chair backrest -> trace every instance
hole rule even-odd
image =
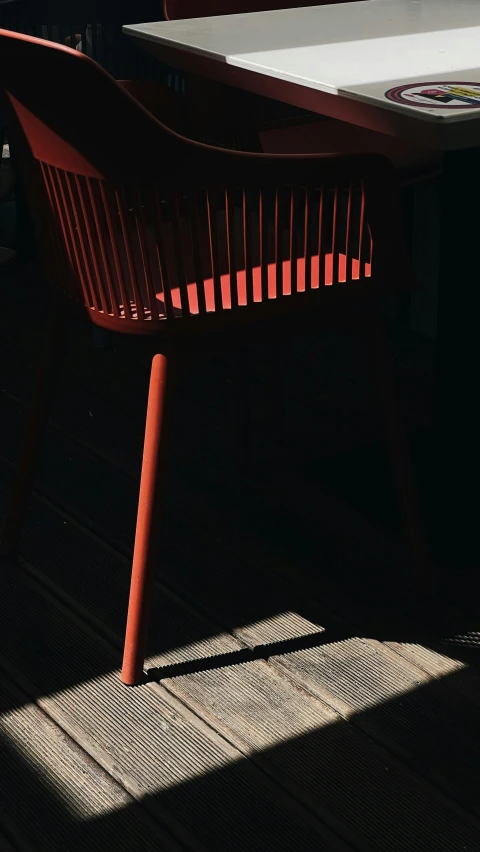
[[[391,285],[401,266],[400,228],[392,167],[380,157],[365,156],[279,157],[214,149],[179,136],[156,119],[93,60],[69,48],[0,29],[0,83],[9,132],[26,189],[46,275],[57,288],[87,307],[94,323],[136,334],[179,325],[178,319],[190,319],[199,331],[202,323],[245,319],[256,313],[295,309],[307,292],[331,292],[341,283],[370,282],[372,239],[375,244],[373,278],[379,282],[395,245],[397,250]],[[131,157],[131,140],[124,127],[135,128],[137,157]]]
[[[349,0],[295,0],[258,0],[164,0],[164,11],[166,20],[175,20],[200,17],[204,17],[267,11],[290,8],[322,5],[346,2]]]

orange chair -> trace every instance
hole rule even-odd
[[[161,123],[92,59],[70,48],[0,29],[0,80],[8,126],[27,191],[45,275],[56,294],[54,317],[37,383],[24,446],[3,535],[3,553],[15,557],[27,511],[41,435],[47,424],[59,343],[68,322],[67,307],[75,304],[98,326],[120,333],[153,335],[157,349],[152,365],[122,677],[126,685],[142,683],[149,608],[158,553],[159,513],[163,494],[167,431],[172,395],[172,371],[178,357],[216,340],[244,341],[253,334],[286,336],[309,323],[314,327],[336,315],[348,319],[367,344],[385,423],[385,434],[418,585],[427,587],[429,558],[406,440],[397,416],[388,351],[377,305],[378,296],[409,284],[410,275],[403,245],[393,169],[380,157],[276,157],[211,148],[180,136]],[[143,157],[131,161],[124,126],[134,127]],[[157,107],[163,95],[170,114],[172,93],[158,89]],[[77,106],[81,99],[89,104],[89,121]],[[141,92],[129,83],[130,92]]]

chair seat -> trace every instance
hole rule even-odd
[[[267,299],[272,300],[292,295],[292,261],[286,260],[282,262],[280,288],[277,287],[277,267],[275,263],[267,264]],[[360,263],[358,259],[348,257],[348,271],[346,254],[337,253],[339,283],[343,283],[351,279],[358,280],[370,277],[372,268],[369,263]],[[307,287],[305,258],[298,258],[296,262],[296,292],[304,293],[308,290],[319,290],[321,285],[319,271],[319,255],[311,257],[311,279]],[[227,310],[232,309],[232,299],[231,290],[235,283],[231,278],[230,273],[220,275],[220,283],[222,298],[222,309]],[[247,305],[247,278],[245,270],[238,270],[236,274],[236,287],[239,306]],[[254,266],[252,272],[253,303],[263,302],[261,266]],[[216,311],[214,279],[204,280],[205,304],[208,312]],[[199,314],[199,306],[196,282],[189,282],[187,287],[190,314]],[[325,254],[325,270],[323,278],[323,286],[333,286],[333,253]],[[173,309],[181,313],[181,301],[180,290],[178,286],[171,288]],[[156,296],[163,304],[163,293]]]
[[[296,245],[292,245],[287,228],[274,240],[274,219],[263,228],[263,247],[260,238],[261,229],[257,210],[249,211],[249,270],[245,264],[243,214],[241,205],[234,208],[234,236],[228,232],[225,207],[220,207],[209,222],[204,204],[198,203],[196,220],[197,250],[192,241],[191,222],[183,209],[179,218],[165,216],[160,230],[145,218],[153,205],[144,197],[142,206],[143,236],[139,237],[139,219],[128,207],[136,202],[125,198],[123,211],[125,232],[121,230],[121,216],[110,218],[110,237],[117,228],[116,239],[101,240],[99,230],[90,234],[90,249],[95,249],[87,264],[104,292],[122,292],[123,298],[119,305],[120,317],[126,320],[164,321],[168,315],[178,318],[207,312],[212,315],[219,310],[229,311],[236,306],[257,305],[259,316],[267,308],[276,314],[302,311],[310,293],[317,301],[321,289],[333,291],[341,288],[358,290],[355,285],[371,278],[370,247],[366,243],[359,260],[358,236],[352,231],[348,257],[345,252],[346,230],[337,224],[338,249],[327,244],[321,263],[318,249],[305,261],[305,237],[300,228]],[[76,263],[73,246],[70,255],[74,262],[66,261],[65,271],[54,264],[51,275],[52,281],[64,286],[68,271],[76,277],[85,277],[81,259]],[[113,315],[113,304],[107,295],[102,305],[97,297],[96,321],[103,322]],[[326,241],[333,239],[327,224],[331,213],[326,197],[323,206],[323,223]],[[165,301],[164,292],[165,285],[171,297]],[[298,294],[294,307],[289,297]],[[157,261],[161,245],[162,262]],[[215,261],[210,252],[214,243]]]
[[[280,302],[281,297],[292,296],[292,265],[290,259],[282,262],[280,287],[277,287],[277,268],[275,262],[267,265],[267,298],[263,298],[261,267],[255,266],[252,270],[252,282],[253,302],[259,305],[268,300]],[[359,281],[371,277],[371,264],[366,262],[361,264],[357,258],[347,258],[345,254],[337,253],[338,279],[340,284],[347,282],[351,288],[351,281]],[[297,258],[297,280],[293,291],[299,293],[316,292],[320,291],[319,259],[317,255],[311,258],[311,277],[307,287],[304,258]],[[232,290],[234,283],[229,273],[220,275],[222,310],[232,310]],[[238,270],[236,274],[236,290],[239,307],[251,304],[252,300],[247,298],[247,278],[245,270]],[[206,311],[213,314],[218,308],[215,298],[215,285],[212,277],[203,281]],[[196,281],[189,281],[186,285],[189,313],[193,316],[200,314],[197,285]],[[183,315],[181,291],[179,285],[172,285],[171,290],[171,301],[174,313],[179,318]],[[322,286],[331,287],[333,283],[333,253],[325,255],[325,268]],[[154,319],[166,319],[166,312],[163,291],[156,292],[156,304],[157,315]],[[137,319],[137,306],[132,298],[129,306],[132,319]],[[151,312],[144,307],[143,314],[146,319],[151,319]],[[287,297],[284,304],[285,312],[292,306]],[[297,302],[296,309],[302,307]],[[121,315],[126,316],[123,308]]]
[[[279,154],[364,153],[380,153],[388,158],[398,172],[400,179],[406,179],[437,171],[442,167],[442,153],[433,149],[415,145],[386,135],[340,121],[331,119],[307,124],[298,124],[287,127],[264,130],[259,134],[264,153]]]

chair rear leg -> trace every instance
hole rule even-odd
[[[17,554],[29,504],[35,473],[36,465],[42,442],[48,423],[66,343],[65,329],[60,317],[57,306],[54,306],[44,347],[37,374],[33,397],[28,414],[26,431],[23,446],[15,475],[11,499],[6,517],[0,549],[2,555],[11,558]]]
[[[429,544],[422,514],[420,500],[406,433],[396,394],[391,352],[382,315],[378,305],[372,303],[364,322],[362,316],[362,337],[365,332],[370,369],[373,380],[378,408],[383,421],[385,440],[401,515],[416,577],[416,590],[420,598],[431,597],[435,589],[435,584]]]
[[[144,681],[144,667],[147,639],[149,613],[153,589],[159,538],[160,514],[164,493],[166,462],[166,448],[171,410],[172,384],[172,362],[164,355],[158,354],[153,357],[151,370],[139,499],[130,592],[121,679],[125,685],[138,685]]]

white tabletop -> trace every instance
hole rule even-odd
[[[480,0],[362,0],[357,2],[239,15],[131,25],[123,28],[126,34],[186,53],[216,61],[275,81],[284,81],[297,87],[347,99],[366,106],[403,117],[409,126],[429,124],[429,141],[436,135],[432,125],[438,128],[438,147],[465,147],[480,143]],[[441,84],[448,82],[478,84],[478,106],[470,105],[469,92],[443,89]],[[385,93],[397,85],[419,86],[416,93],[402,92],[392,101]],[[398,120],[392,126],[387,132],[398,133]],[[435,97],[450,97],[439,105]],[[318,109],[326,111],[324,98]],[[356,114],[355,123],[364,123]]]

